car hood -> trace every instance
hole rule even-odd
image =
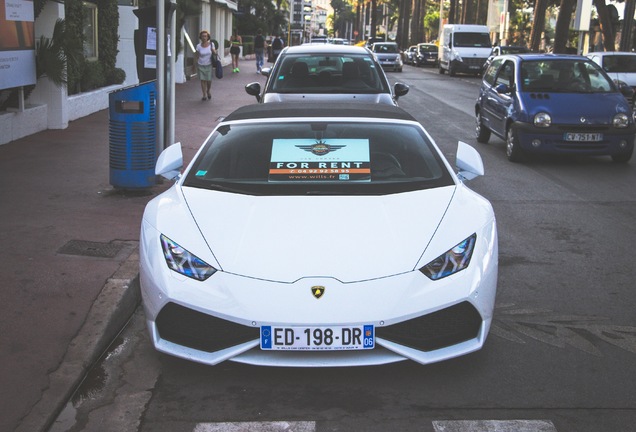
[[[585,118],[585,124],[610,124],[614,115],[621,112],[629,114],[630,110],[625,98],[620,93],[568,93],[546,92],[527,92],[521,94],[521,99],[529,118],[542,111],[550,113],[553,123],[562,124],[581,124],[581,118]]]
[[[425,249],[433,237],[451,202],[456,186],[449,187],[381,196],[251,196],[184,187],[183,194],[192,217],[223,271],[259,279],[292,282],[304,277],[332,277],[344,282],[373,279],[413,271]]]
[[[628,85],[632,87],[636,87],[636,72],[607,72],[608,76],[613,80],[618,80],[624,82]]]
[[[396,104],[391,94],[386,93],[374,94],[358,94],[340,93],[324,94],[302,93],[291,94],[271,93],[267,93],[264,98],[263,103],[280,102],[304,102],[308,101],[325,102],[359,102],[396,105]]]

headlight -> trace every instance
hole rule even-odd
[[[476,240],[476,234],[474,234],[458,244],[451,249],[420,269],[421,272],[432,280],[438,280],[458,272],[466,268],[469,264]]]
[[[160,238],[165,259],[169,268],[181,274],[196,280],[204,281],[217,271],[216,269],[183,248],[162,234]]]
[[[617,113],[613,118],[612,123],[614,127],[620,128],[624,128],[628,127],[629,123],[629,117],[624,113]]]
[[[549,127],[551,124],[551,117],[548,113],[542,112],[540,112],[534,116],[534,125],[538,127]]]

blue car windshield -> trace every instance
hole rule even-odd
[[[596,64],[590,61],[576,58],[578,59],[556,59],[528,60],[521,62],[520,74],[522,91],[534,92],[589,93],[604,93],[616,91],[611,81],[607,79]]]

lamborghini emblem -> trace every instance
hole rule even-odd
[[[323,286],[314,286],[310,288],[313,295],[316,299],[320,299],[323,295],[325,291],[325,287]]]

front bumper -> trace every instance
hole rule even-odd
[[[591,125],[587,126],[573,125],[553,125],[547,128],[538,128],[528,123],[516,122],[515,126],[518,133],[518,137],[521,148],[528,152],[556,154],[577,154],[593,156],[618,155],[629,152],[633,150],[636,129],[634,125],[624,129],[618,129],[605,125]],[[570,132],[585,133],[602,133],[604,139],[594,142],[565,141],[565,134]]]
[[[450,66],[455,72],[459,73],[480,74],[487,59],[485,58],[474,58],[466,58],[461,61],[456,60],[452,60]]]
[[[461,272],[437,281],[431,281],[417,270],[389,277],[352,283],[343,283],[331,278],[306,278],[287,284],[218,272],[204,282],[194,281],[169,270],[159,248],[157,234],[150,230],[143,230],[140,248],[140,279],[143,304],[152,343],[161,352],[205,364],[213,365],[226,360],[264,366],[293,366],[312,367],[378,365],[409,359],[424,364],[445,360],[479,350],[485,342],[492,320],[496,290],[498,265],[497,235],[494,225],[479,236],[470,266]],[[266,325],[295,326],[360,325],[371,324],[375,329],[375,348],[355,351],[272,351],[260,349],[260,327]],[[320,285],[327,289],[320,299],[312,297],[310,287]]]

